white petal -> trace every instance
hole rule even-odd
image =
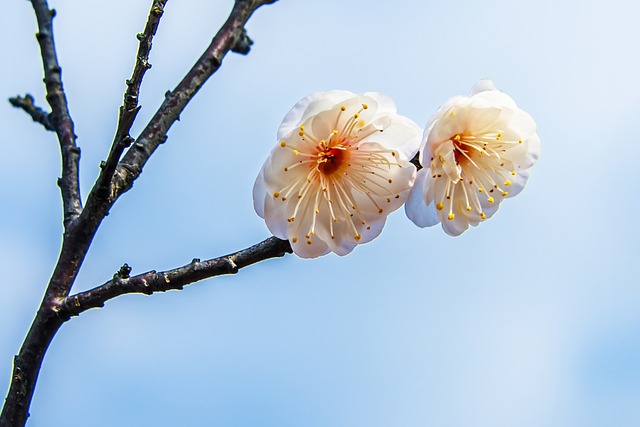
[[[260,171],[254,183],[252,194],[253,198],[253,202],[254,208],[257,214],[262,218],[264,218],[264,209],[265,197],[268,193],[264,180],[264,166]]]
[[[284,118],[277,132],[277,140],[280,141],[289,133],[300,125],[313,115],[321,111],[329,109],[342,100],[355,96],[352,92],[339,90],[324,92],[317,92],[307,96],[298,102],[287,114]]]
[[[478,93],[486,91],[493,91],[497,90],[495,85],[492,80],[488,79],[482,79],[477,82],[474,86],[471,91],[471,96],[475,95]]]
[[[442,220],[442,226],[445,232],[450,235],[455,237],[460,235],[469,228],[469,222],[465,217],[461,216],[456,216],[452,221],[447,218]]]
[[[288,213],[288,207],[289,203],[282,202],[280,198],[275,198],[267,193],[264,198],[264,210],[265,214],[264,219],[268,229],[275,236],[281,239],[289,239],[287,218],[289,218]]]
[[[409,160],[413,158],[417,152],[419,147],[422,130],[416,123],[409,119],[402,116],[383,116],[387,120],[382,132],[377,132],[364,140],[378,143],[388,148],[395,149],[401,154],[403,158]]]
[[[307,239],[303,238],[299,240],[295,243],[291,243],[292,248],[295,254],[302,258],[314,258],[328,254],[330,250],[326,243],[319,239],[316,235],[312,235],[309,240],[313,243],[309,244],[307,243]]]
[[[429,168],[422,168],[417,174],[414,186],[412,187],[405,205],[405,212],[410,220],[420,227],[429,227],[437,224],[440,222],[434,202],[427,204],[425,203],[426,183],[430,179],[431,171]]]
[[[394,114],[398,111],[395,104],[391,97],[382,94],[377,92],[367,92],[362,95],[368,97],[369,97],[375,100],[377,104],[377,114]]]
[[[504,93],[496,90],[492,91],[485,91],[474,95],[473,99],[481,99],[493,105],[500,107],[511,108],[515,109],[517,107],[514,101],[511,97]]]

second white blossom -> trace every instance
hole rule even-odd
[[[495,213],[503,199],[514,196],[522,190],[529,176],[529,171],[539,157],[540,141],[536,131],[536,125],[531,116],[519,108],[509,96],[497,90],[490,80],[482,80],[473,89],[470,97],[457,96],[451,99],[437,111],[428,124],[420,151],[420,162],[424,167],[418,174],[406,206],[407,215],[417,226],[424,227],[440,223],[447,233],[455,236],[489,218]]]

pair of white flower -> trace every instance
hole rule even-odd
[[[341,255],[349,254],[357,244],[369,242],[380,234],[388,214],[405,204],[408,217],[418,226],[425,227],[441,223],[446,233],[456,236],[493,215],[504,198],[512,197],[522,190],[540,151],[540,144],[534,120],[518,107],[509,96],[496,90],[491,81],[481,80],[473,89],[470,97],[455,97],[446,102],[429,121],[420,146],[421,130],[412,120],[397,114],[392,99],[377,93],[354,94],[346,91],[333,91],[313,94],[299,101],[285,117],[278,131],[278,145],[273,149],[257,177],[253,191],[254,207],[276,237],[289,240],[294,252],[301,257],[312,258],[331,252]],[[418,171],[410,161],[418,150],[422,169]]]

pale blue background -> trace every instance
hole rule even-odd
[[[267,229],[252,207],[250,187],[273,143],[280,120],[297,100],[317,90],[380,91],[395,98],[400,112],[421,124],[450,96],[467,93],[478,79],[490,77],[538,121],[543,153],[523,194],[504,203],[493,219],[455,239],[438,229],[417,229],[399,211],[392,215],[381,237],[343,258],[331,255],[310,262],[291,256],[249,267],[236,276],[211,279],[165,295],[122,297],[72,320],[61,329],[47,354],[31,410],[30,426],[456,426],[490,427],[640,426],[640,289],[637,273],[640,234],[638,164],[640,5],[631,1],[392,1],[282,1],[257,11],[247,28],[255,44],[248,58],[232,54],[186,110],[131,191],[119,201],[99,232],[74,290],[87,289],[108,280],[125,261],[137,272],[181,266],[195,257],[210,258],[241,249],[268,237]],[[0,392],[6,391],[11,364],[35,312],[60,247],[61,208],[57,180],[60,164],[56,138],[3,100],[30,91],[45,106],[33,11],[27,1],[3,0],[0,20],[1,203],[0,208]],[[82,152],[82,194],[87,195],[112,139],[117,111],[137,48],[135,34],[142,30],[151,0],[85,1],[51,1],[58,13],[54,26],[64,81]],[[142,108],[135,135],[203,50],[230,10],[231,1],[169,1],[152,53],[152,67],[143,85]]]

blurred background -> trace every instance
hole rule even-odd
[[[253,212],[251,190],[256,174],[273,145],[280,120],[298,100],[311,92],[325,90],[378,91],[394,97],[400,112],[423,126],[431,114],[451,96],[466,94],[479,78],[490,78],[537,121],[543,152],[522,195],[504,202],[494,218],[454,239],[439,228],[417,229],[400,210],[391,215],[381,236],[342,258],[332,254],[312,261],[289,256],[242,269],[238,275],[202,281],[175,293],[123,296],[68,322],[60,330],[46,356],[31,409],[30,426],[476,426],[640,426],[640,288],[636,270],[639,250],[636,130],[640,98],[638,49],[640,4],[627,1],[482,1],[308,2],[283,0],[258,10],[246,27],[255,44],[247,58],[233,53],[183,113],[132,189],[119,200],[99,231],[73,291],[80,291],[106,282],[126,261],[135,273],[178,267],[195,257],[207,259],[245,248],[270,236],[263,221]],[[46,108],[34,14],[28,1],[6,1],[0,18],[0,98],[1,153],[0,182],[0,390],[4,397],[9,382],[12,358],[22,343],[57,258],[61,240],[61,203],[56,181],[61,169],[56,138],[6,101],[10,96],[32,92],[38,105]],[[81,190],[86,197],[111,143],[124,90],[151,1],[50,1],[58,14],[53,24],[64,83],[81,150]],[[198,57],[230,12],[232,1],[169,1],[154,42],[134,137]]]

